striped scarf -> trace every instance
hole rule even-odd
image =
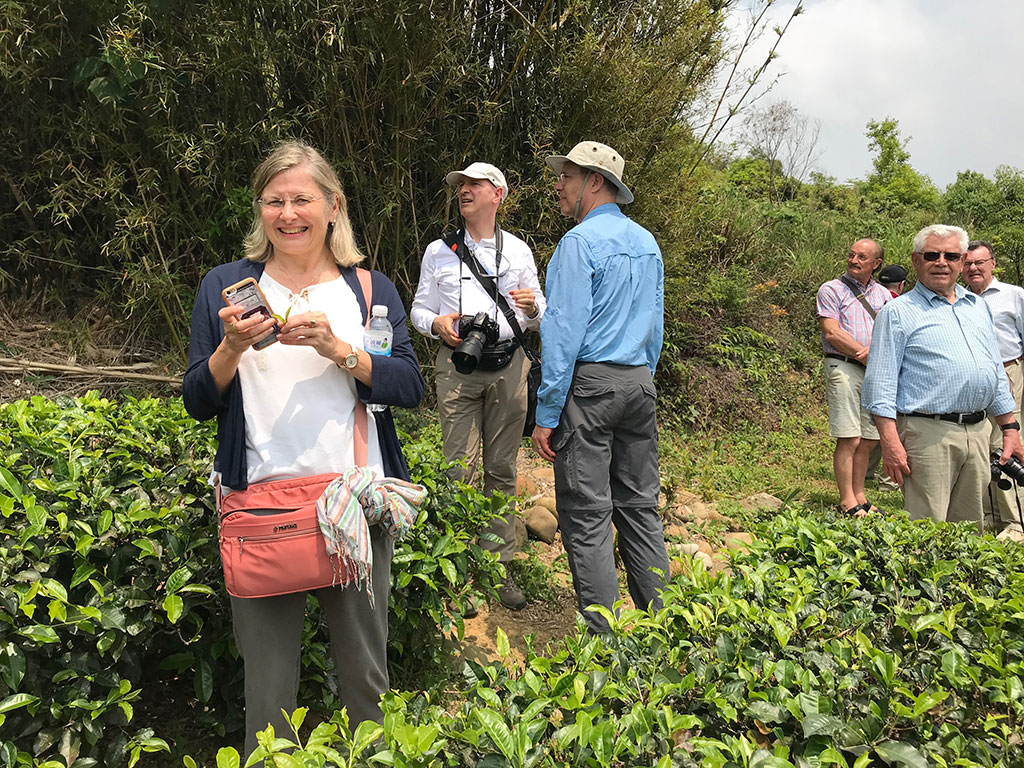
[[[319,526],[324,537],[328,555],[339,560],[344,567],[340,572],[337,584],[347,586],[354,582],[366,592],[372,608],[374,603],[371,580],[373,560],[369,529],[369,525],[380,524],[393,539],[401,539],[416,521],[418,511],[428,495],[425,487],[394,478],[376,480],[374,471],[354,466],[328,485],[316,503]]]

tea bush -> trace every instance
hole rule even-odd
[[[1024,719],[1024,547],[976,536],[966,527],[894,519],[818,520],[792,509],[765,524],[749,552],[733,557],[733,575],[708,576],[699,566],[670,585],[660,612],[624,611],[607,638],[588,637],[581,631],[544,655],[529,650],[522,664],[512,661],[506,636],[498,631],[498,649],[506,660],[485,666],[468,662],[465,687],[455,702],[437,701],[424,694],[389,694],[383,727],[364,722],[352,735],[343,713],[316,727],[308,739],[265,732],[249,764],[264,758],[278,766],[514,766],[775,768],[825,766],[1018,766],[1024,764],[1021,736]],[[235,751],[226,747],[216,756],[219,768],[241,764]]]
[[[207,483],[214,446],[214,425],[193,422],[178,402],[147,399],[106,400],[93,393],[79,399],[18,401],[0,408],[0,765],[78,766],[134,764],[144,752],[168,748],[141,719],[165,724],[169,708],[182,707],[171,715],[222,735],[240,726],[241,678],[222,581],[212,501]],[[461,631],[461,619],[447,614],[445,603],[492,595],[502,567],[473,541],[471,533],[506,508],[504,498],[489,499],[448,479],[438,448],[429,437],[405,442],[413,477],[431,488],[431,497],[411,535],[396,547],[391,622],[396,682],[421,687],[442,678],[452,659],[443,637]],[[337,707],[324,633],[314,612],[308,616],[303,653],[302,701],[327,712]],[[175,698],[186,685],[188,696]]]

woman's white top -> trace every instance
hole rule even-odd
[[[275,343],[262,350],[247,349],[242,355],[238,370],[244,403],[248,482],[254,483],[331,473],[341,473],[354,466],[354,426],[357,397],[355,380],[351,374],[320,355],[311,347]],[[343,277],[308,287],[298,296],[264,272],[259,284],[274,312],[283,317],[290,306],[292,315],[314,310],[325,315],[335,336],[362,350],[364,327],[357,298]],[[367,466],[383,478],[382,458],[373,413],[368,413],[368,441]]]

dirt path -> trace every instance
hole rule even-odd
[[[465,620],[465,632],[461,653],[464,658],[484,663],[498,659],[496,637],[499,626],[508,636],[513,655],[521,661],[526,647],[526,636],[533,635],[535,649],[540,650],[576,631],[577,607],[560,535],[556,532],[551,543],[540,542],[534,533],[530,532],[531,545],[541,562],[550,568],[550,577],[559,592],[555,601],[533,602],[521,611],[511,611],[498,604],[480,606],[477,617]],[[728,551],[747,546],[752,539],[740,522],[720,514],[714,504],[705,502],[689,491],[677,490],[661,499],[672,575],[679,574],[687,560],[698,560],[713,573],[728,568]],[[535,506],[554,505],[554,476],[552,467],[524,445],[519,452],[518,471],[518,491],[528,502],[520,507],[520,512]],[[749,509],[781,507],[782,501],[767,494],[759,494],[740,501],[741,506]],[[625,584],[624,575],[620,568],[620,593],[627,607],[632,607]],[[521,542],[528,533],[523,525],[519,532]],[[528,557],[521,550],[516,557]]]

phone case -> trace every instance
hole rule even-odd
[[[266,298],[255,279],[248,277],[226,288],[221,292],[226,305],[242,306],[244,310],[238,319],[244,319],[259,313],[266,317],[271,317],[273,313]],[[253,349],[260,350],[276,342],[279,328],[275,321],[275,326],[267,336],[252,345]]]

